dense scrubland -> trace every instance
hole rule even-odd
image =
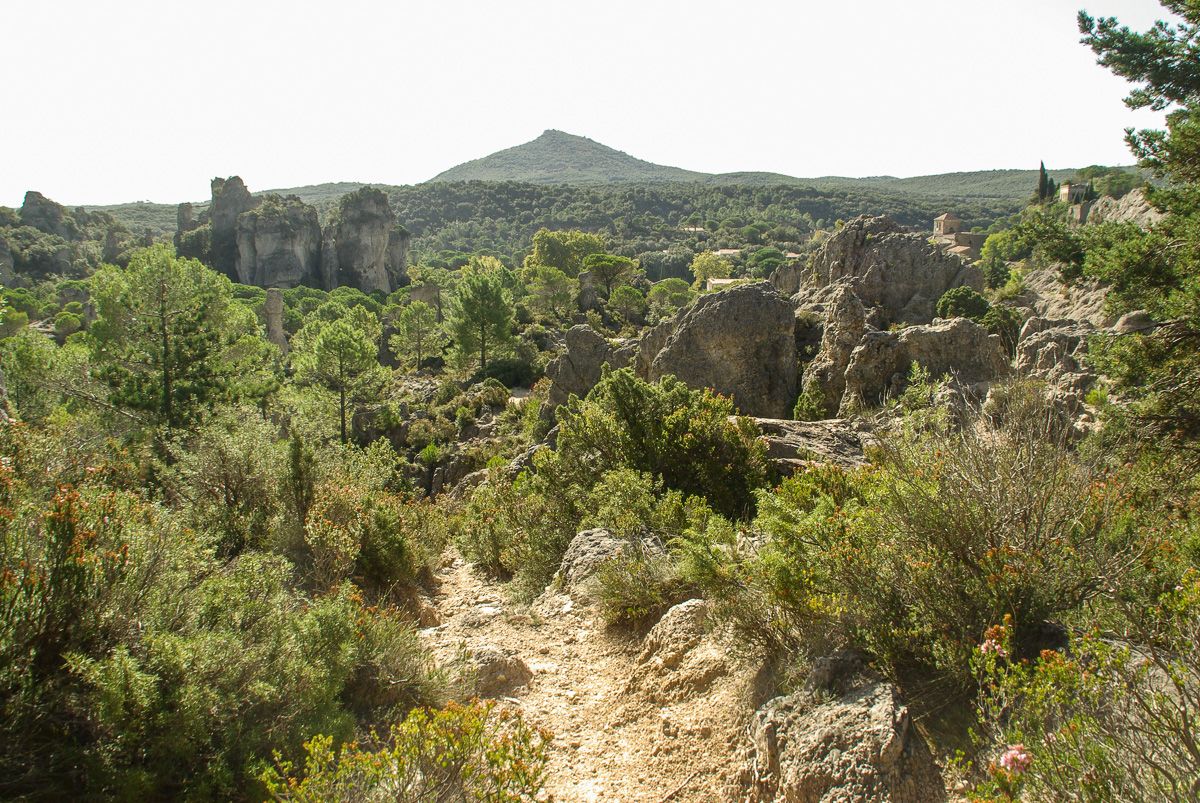
[[[813,458],[789,473],[769,458],[764,432],[726,396],[664,376],[651,381],[633,368],[605,368],[591,389],[556,406],[545,373],[570,325],[585,324],[620,346],[688,310],[712,278],[762,278],[805,261],[857,211],[889,212],[902,223],[925,223],[941,203],[781,186],[554,187],[512,183],[439,183],[388,190],[394,210],[416,238],[408,285],[390,293],[294,287],[282,290],[281,342],[267,339],[266,289],[240,285],[116,213],[65,209],[38,196],[0,214],[6,266],[0,304],[0,797],[37,800],[84,799],[535,800],[543,791],[551,735],[507,708],[480,700],[469,660],[436,660],[418,631],[448,549],[503,584],[514,601],[532,601],[551,584],[576,533],[600,527],[629,547],[602,567],[587,592],[616,633],[637,635],[680,601],[703,597],[743,659],[763,665],[778,693],[800,689],[815,659],[849,650],[902,692],[949,785],[972,800],[1187,800],[1200,794],[1200,593],[1197,464],[1200,429],[1200,46],[1195,2],[1163,2],[1183,23],[1140,34],[1081,14],[1081,31],[1102,65],[1136,84],[1129,105],[1168,109],[1167,130],[1129,133],[1131,150],[1155,180],[1144,192],[1162,216],[1155,222],[1072,226],[1042,181],[1023,210],[985,199],[956,211],[991,233],[979,262],[985,286],[953,288],[936,303],[939,317],[977,319],[1015,353],[1025,316],[1021,299],[1032,271],[1054,270],[1062,287],[1105,287],[1110,318],[1136,312],[1141,326],[1092,334],[1085,359],[1100,379],[1086,394],[1087,428],[1035,377],[996,381],[984,398],[955,403],[954,380],[914,368],[902,391],[853,411],[871,440],[858,467]],[[796,418],[824,419],[833,413],[806,390],[796,400]],[[1130,181],[1097,170],[1082,177],[1122,195]],[[802,377],[814,352],[802,349],[796,369]]]

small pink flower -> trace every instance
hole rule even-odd
[[[1018,743],[1009,746],[999,760],[999,763],[1002,768],[1011,774],[1018,775],[1026,771],[1032,762],[1032,757],[1023,744]]]
[[[993,653],[998,657],[1003,658],[1007,657],[1006,651],[1001,643],[992,638],[988,638],[983,641],[979,648],[982,653],[986,654]]]

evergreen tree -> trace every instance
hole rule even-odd
[[[245,336],[258,336],[232,302],[231,281],[194,260],[177,258],[168,245],[156,245],[135,253],[126,269],[106,267],[93,278],[93,298],[98,317],[88,333],[98,377],[110,387],[110,402],[119,408],[148,413],[154,423],[172,428],[192,424],[213,403],[229,396],[239,364],[232,348]]]
[[[1049,178],[1043,162],[1040,163],[1038,184],[1037,193],[1037,199],[1039,203],[1043,203],[1049,198]]]
[[[447,319],[447,328],[461,357],[478,354],[480,371],[486,369],[489,354],[511,341],[513,336],[514,312],[511,295],[505,285],[504,266],[492,257],[474,257],[463,271],[458,285],[450,301]]]
[[[359,392],[371,384],[371,380],[381,377],[382,369],[377,360],[380,326],[373,313],[361,307],[354,307],[332,321],[316,319],[299,332],[293,342],[295,347],[291,356],[299,382],[320,386],[337,395],[341,443],[348,442],[347,423],[348,405]]]
[[[395,355],[402,358],[406,357],[411,358],[414,369],[419,370],[423,361],[430,353],[437,330],[437,313],[433,307],[421,301],[413,301],[401,311],[396,322],[399,332],[390,338],[389,345]]]

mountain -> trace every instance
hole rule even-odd
[[[647,162],[589,139],[555,130],[548,130],[533,141],[458,165],[432,178],[433,182],[484,181],[513,181],[542,184],[593,184],[616,183],[693,182],[709,179],[707,174]]]
[[[878,190],[917,196],[1023,202],[1037,185],[1038,171],[1017,169],[962,172],[903,178],[884,176],[858,178],[835,176],[806,178],[768,172],[740,172],[713,174],[651,163],[583,137],[556,130],[548,130],[536,139],[451,168],[434,177],[431,182],[496,181],[576,185],[674,182],[725,185],[800,185],[822,190]],[[1076,168],[1048,171],[1056,181],[1068,180],[1077,174]]]

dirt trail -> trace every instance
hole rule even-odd
[[[434,600],[443,624],[422,632],[440,658],[451,659],[464,645],[469,649],[490,645],[520,657],[533,673],[530,682],[505,694],[504,701],[519,708],[528,721],[553,731],[548,790],[557,801],[714,801],[736,799],[730,783],[735,775],[746,713],[749,709],[750,671],[734,664],[711,636],[665,657],[642,656],[642,640],[609,632],[585,601],[549,589],[532,606],[516,606],[507,599],[502,586],[485,578],[457,556],[439,575],[440,590]]]

